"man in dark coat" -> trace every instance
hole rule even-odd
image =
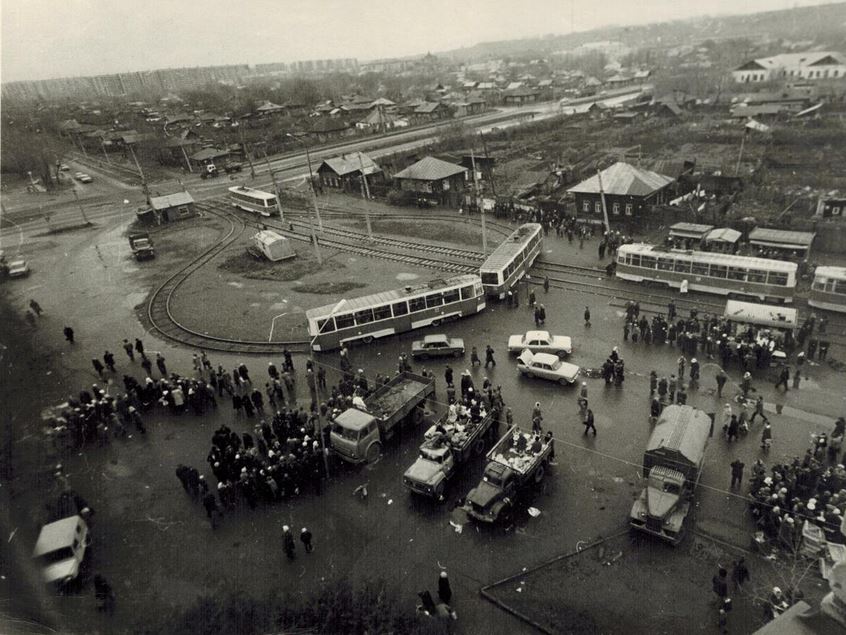
[[[438,597],[443,603],[448,605],[451,603],[452,593],[447,571],[441,571],[438,581]]]

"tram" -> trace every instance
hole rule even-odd
[[[797,264],[783,261],[708,252],[667,250],[652,245],[640,243],[620,246],[617,253],[616,277],[635,282],[651,281],[663,283],[672,287],[722,295],[751,296],[763,301],[792,302],[797,276]]]
[[[846,312],[846,267],[826,266],[818,266],[815,271],[808,301],[809,306],[817,308],[840,312]]]
[[[376,339],[432,325],[437,325],[445,321],[475,314],[483,310],[486,305],[481,279],[478,275],[466,274],[443,279],[437,279],[425,284],[403,288],[352,299],[343,299],[338,303],[307,310],[306,315],[313,351],[324,351],[338,348],[343,344],[358,342],[369,343]]]
[[[271,216],[276,210],[276,195],[242,185],[228,188],[229,195],[229,199],[233,206],[240,209],[267,217]]]
[[[504,298],[507,292],[531,267],[542,249],[543,240],[542,225],[535,223],[528,223],[520,226],[501,243],[479,268],[483,287],[486,295],[496,297],[500,299]]]

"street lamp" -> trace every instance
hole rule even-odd
[[[314,208],[317,219],[319,231],[323,232],[322,220],[320,216],[316,192],[314,185],[314,178],[308,145],[300,138],[290,133],[286,133],[286,136],[291,138],[300,143],[305,150],[309,172],[309,176],[313,198]]]

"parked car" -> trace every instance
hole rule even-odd
[[[561,356],[572,354],[572,341],[570,337],[566,336],[551,335],[548,331],[542,331],[536,330],[527,332],[523,335],[513,335],[509,337],[508,344],[508,349],[509,353],[520,353],[527,348],[534,353],[541,352],[555,354]]]
[[[25,277],[29,275],[30,271],[28,264],[25,260],[21,259],[10,262],[8,266],[8,277]]]
[[[92,177],[86,173],[80,172],[76,172],[74,176],[76,180],[80,181],[82,183],[89,183],[93,181]]]
[[[547,353],[533,353],[526,348],[518,358],[517,365],[520,373],[529,377],[538,377],[558,382],[563,385],[574,384],[579,374],[580,368],[573,364],[560,360],[558,356]]]
[[[63,163],[59,165],[59,170],[62,171],[68,171],[70,170],[70,166],[66,164]]]
[[[430,357],[451,356],[459,357],[465,354],[465,348],[463,339],[459,338],[450,338],[444,334],[426,335],[422,341],[413,341],[411,354],[413,358],[426,359]]]
[[[42,578],[46,584],[62,587],[74,580],[78,576],[87,548],[90,543],[87,524],[81,515],[75,515],[44,525],[41,529],[32,556],[38,563],[41,570]]]

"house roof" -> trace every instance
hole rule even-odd
[[[366,114],[368,115],[358,122],[358,123],[370,125],[374,125],[391,124],[399,118],[389,113],[385,113],[379,110],[375,109]]]
[[[333,118],[318,118],[311,126],[310,132],[317,133],[325,133],[345,130],[350,126],[347,122],[341,119]]]
[[[325,165],[340,176],[361,172],[363,167],[364,174],[368,175],[381,172],[381,168],[368,156],[360,152],[356,152],[324,160],[320,167],[318,167],[318,172]]]
[[[187,192],[178,192],[168,195],[155,197],[151,197],[150,204],[154,210],[159,211],[182,205],[193,204],[195,199]]]
[[[398,173],[394,175],[394,178],[403,179],[408,179],[424,181],[432,181],[441,180],[458,174],[467,173],[467,168],[440,160],[430,156],[427,156]]]
[[[187,121],[192,121],[193,117],[187,114],[183,113],[176,113],[178,114],[168,115],[167,114],[166,121],[169,124]]]
[[[602,179],[602,188],[605,194],[614,195],[648,196],[662,189],[674,181],[672,177],[641,169],[623,162],[618,162],[600,172]],[[571,188],[567,192],[595,194],[600,192],[599,183],[599,176],[595,175]]]
[[[784,67],[803,67],[846,64],[846,59],[841,53],[829,51],[817,51],[819,52],[787,53],[764,58],[758,58],[748,61],[733,70],[735,71],[748,70],[772,70]]]
[[[663,109],[668,111],[676,116],[681,116],[682,112],[681,108],[677,104],[673,102],[663,102],[658,105],[658,111]]]
[[[391,106],[395,105],[395,102],[389,99],[381,97],[372,102],[370,105],[371,107],[382,106]]]
[[[768,246],[791,247],[810,247],[814,240],[816,234],[812,232],[806,232],[765,228],[756,228],[749,233],[749,242],[752,244],[758,244]]]
[[[226,150],[215,148],[204,148],[188,157],[192,160],[197,161],[203,161],[228,155],[230,153]]]
[[[502,93],[504,97],[519,97],[539,95],[539,91],[535,89],[523,87],[522,88],[508,89]]]
[[[256,112],[261,113],[265,113],[278,112],[285,109],[285,107],[274,103],[267,100],[266,102],[257,108],[256,107]]]
[[[419,105],[415,108],[414,113],[421,114],[426,114],[434,112],[442,105],[440,102],[426,102]]]
[[[763,105],[753,106],[740,105],[732,107],[731,112],[731,116],[737,118],[753,117],[758,116],[776,115],[784,111],[784,109],[781,105],[775,104],[761,104]]]

